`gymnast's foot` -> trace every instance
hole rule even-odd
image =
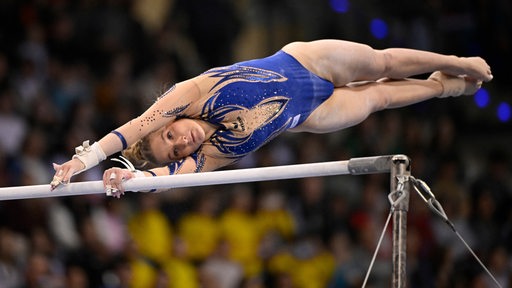
[[[473,95],[481,86],[482,82],[467,77],[459,76],[453,76],[445,74],[439,71],[436,71],[430,75],[429,80],[433,80],[440,83],[443,89],[442,93],[437,97],[442,98],[452,96],[454,97],[464,95]]]
[[[490,66],[486,62],[485,60],[480,57],[459,57],[461,65],[457,67],[449,69],[442,70],[442,72],[449,75],[458,76],[464,76],[478,81],[487,82],[492,81],[493,77]]]

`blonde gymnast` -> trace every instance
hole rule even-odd
[[[157,101],[141,115],[108,134],[90,146],[87,141],[77,148],[74,157],[63,165],[53,164],[56,172],[51,185],[52,189],[69,182],[72,176],[96,165],[110,155],[123,150],[123,154],[140,169],[155,167],[144,171],[132,169],[111,168],[105,171],[103,178],[106,191],[118,197],[124,192],[122,182],[133,177],[145,177],[183,173],[212,171],[233,163],[264,145],[285,131],[296,132],[329,133],[358,124],[372,113],[380,110],[405,106],[433,98],[474,94],[483,83],[493,79],[489,65],[480,57],[460,57],[410,49],[396,48],[377,50],[363,44],[339,40],[318,40],[311,42],[292,42],[272,56],[211,69],[194,78],[178,83],[159,97]],[[407,78],[426,73],[433,73],[425,80]]]

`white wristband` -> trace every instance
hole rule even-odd
[[[76,154],[72,157],[78,159],[85,165],[84,169],[75,172],[74,175],[78,174],[91,168],[95,166],[100,162],[106,159],[106,156],[104,152],[98,142],[95,142],[91,145],[89,145],[89,140],[84,141],[82,145],[75,148]]]

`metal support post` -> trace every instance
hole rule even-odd
[[[392,287],[397,288],[405,288],[407,283],[406,266],[407,219],[407,214],[409,207],[410,190],[408,178],[411,174],[410,167],[410,161],[408,157],[404,155],[396,155],[392,157],[391,178],[391,192],[390,196],[392,201],[396,201],[393,212],[393,262]]]

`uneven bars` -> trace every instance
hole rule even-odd
[[[125,182],[124,186],[126,191],[141,191],[155,189],[164,189],[225,184],[278,180],[322,176],[345,175],[345,174],[358,175],[391,172],[391,161],[394,156],[356,157],[346,161],[338,161],[290,165],[254,168],[207,172],[131,179]],[[105,193],[102,180],[72,183],[58,187],[54,191],[50,191],[50,184],[0,188],[0,200],[6,200],[36,198],[70,196]]]

